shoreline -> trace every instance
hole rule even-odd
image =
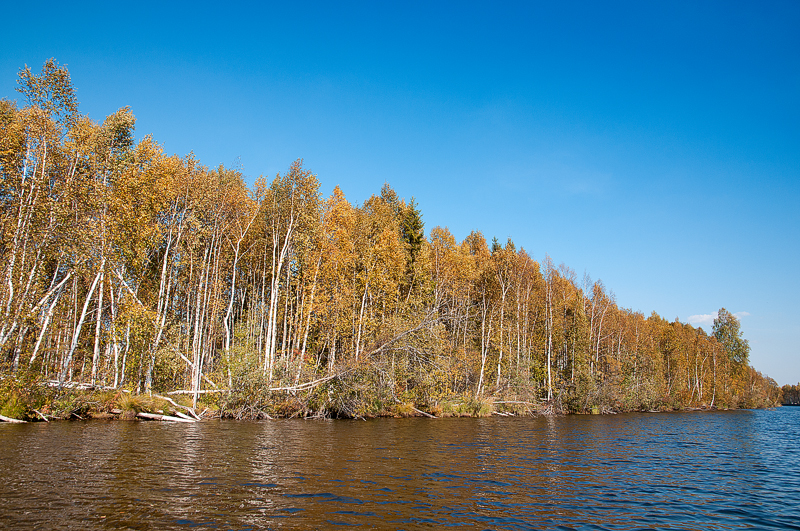
[[[538,402],[519,400],[504,400],[499,397],[454,397],[428,406],[399,401],[378,411],[366,414],[338,415],[329,410],[314,410],[306,408],[285,409],[279,398],[267,404],[253,405],[246,410],[220,407],[204,402],[195,409],[177,399],[155,393],[135,395],[126,390],[113,391],[80,389],[63,389],[47,402],[36,407],[17,405],[17,415],[8,415],[7,407],[1,411],[0,422],[17,423],[86,420],[157,421],[191,423],[212,420],[288,420],[298,418],[309,420],[362,420],[386,418],[408,418],[412,417],[436,419],[444,418],[527,417],[549,417],[575,415],[612,415],[630,413],[656,413],[726,411],[744,409],[772,409],[778,407],[800,405],[779,403],[753,408],[706,406],[671,407],[664,405],[656,409],[630,409],[594,406],[581,411],[568,411],[555,400]]]

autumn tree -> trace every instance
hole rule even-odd
[[[721,308],[713,323],[712,334],[722,346],[729,359],[739,366],[743,366],[748,363],[750,349],[748,340],[743,339],[739,320],[724,308]]]

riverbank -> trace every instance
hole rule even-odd
[[[0,422],[48,422],[56,420],[154,420],[178,422],[196,422],[209,419],[253,420],[303,418],[311,419],[334,418],[365,419],[387,417],[426,417],[430,418],[512,416],[548,416],[572,414],[613,414],[638,411],[649,412],[716,410],[738,409],[705,404],[689,407],[673,407],[663,404],[650,409],[629,409],[604,405],[591,405],[579,411],[570,410],[558,399],[547,401],[505,396],[449,396],[430,403],[422,404],[394,397],[390,400],[349,400],[343,408],[343,397],[331,395],[331,390],[314,389],[303,392],[269,392],[247,401],[239,392],[202,393],[195,404],[192,396],[182,392],[136,394],[124,389],[104,389],[86,385],[58,386],[56,382],[27,381],[4,379],[0,388]],[[775,402],[760,407],[772,407],[781,405]]]
[[[309,409],[307,401],[296,395],[275,396],[270,402],[256,405],[229,407],[231,400],[226,397],[204,397],[192,408],[192,398],[185,395],[167,396],[155,393],[133,394],[126,390],[72,389],[42,388],[0,398],[0,422],[35,422],[39,421],[104,419],[109,420],[159,420],[179,422],[193,422],[210,419],[252,420],[302,418],[314,419],[329,418],[348,418],[361,419],[387,417],[426,417],[431,418],[505,416],[533,416],[562,414],[566,412],[548,403],[501,400],[490,397],[459,397],[420,407],[410,402],[399,402],[362,414],[349,415],[327,409]]]

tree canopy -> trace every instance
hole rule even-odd
[[[730,360],[739,365],[746,365],[749,361],[749,355],[750,349],[748,340],[743,339],[739,321],[736,317],[724,308],[721,308],[718,312],[718,316],[713,323],[713,335],[721,345]]]

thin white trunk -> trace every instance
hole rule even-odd
[[[104,272],[104,267],[101,265],[100,278],[100,284],[97,307],[97,315],[95,333],[92,364],[91,377],[91,384],[95,385],[97,376],[98,364],[100,356],[100,335],[102,324],[103,301],[105,277]]]
[[[224,320],[224,324],[226,335],[225,348],[226,352],[230,350],[231,342],[231,319],[235,297],[235,292],[237,276],[238,262],[240,258],[240,250],[241,244],[256,218],[258,214],[258,208],[255,213],[251,218],[247,226],[241,233],[236,243],[233,265],[229,304],[227,310]]]
[[[309,331],[317,283],[318,275],[322,258],[322,252],[320,252],[316,265],[311,291],[310,300],[307,311],[305,328],[297,373],[295,380],[295,385],[299,381],[306,350]]]
[[[122,287],[120,287],[120,291],[116,298],[114,296],[114,290],[112,284],[109,291],[111,299],[111,321],[112,345],[114,356],[114,380],[113,387],[117,389],[119,382],[119,341],[118,341],[116,324],[117,320],[117,309],[116,302],[121,296]]]
[[[278,298],[281,274],[284,261],[287,255],[293,229],[294,219],[293,213],[290,216],[289,222],[280,253],[277,260],[277,264],[273,263],[273,273],[270,298],[270,310],[268,320],[267,355],[265,361],[265,375],[269,371],[269,382],[273,377],[274,358],[276,349],[277,319]],[[273,235],[273,260],[275,255],[275,248],[278,242],[277,228],[275,228]]]
[[[369,282],[368,277],[369,271],[366,271],[367,277],[365,280],[365,284],[364,291],[362,296],[360,309],[359,316],[357,336],[356,343],[355,356],[355,360],[358,361],[361,343],[361,339],[363,323],[363,317],[366,301],[368,290]]]
[[[125,339],[125,348],[123,352],[122,362],[121,367],[119,384],[120,386],[124,383],[125,379],[127,358],[130,348],[130,338],[131,324],[130,319],[127,323]]]
[[[72,275],[72,270],[64,278],[45,295],[35,307],[34,311],[40,306],[45,303],[48,298],[52,295],[54,295],[54,299],[49,306],[38,338],[33,353],[29,362],[29,366],[32,365],[36,358],[50,321],[52,317],[55,307],[63,291],[63,287]]]
[[[32,366],[37,357],[39,351],[43,340],[46,334],[47,329],[53,314],[55,307],[60,299],[61,291],[54,297],[54,298],[47,310],[43,324],[31,357],[29,361],[29,366]]]
[[[102,275],[102,272],[105,264],[102,262],[100,268],[100,269],[95,277],[88,293],[79,319],[75,328],[69,351],[63,362],[62,369],[59,378],[59,382],[63,383],[65,379],[76,348],[78,343],[81,330],[86,317],[90,301]]]
[[[479,380],[476,392],[476,398],[481,395],[483,384],[485,367],[488,354],[488,343],[486,331],[486,324],[488,309],[488,305],[486,299],[486,295],[485,292],[482,299],[481,328],[481,367],[479,376]],[[489,333],[491,333],[491,326],[489,326]]]

